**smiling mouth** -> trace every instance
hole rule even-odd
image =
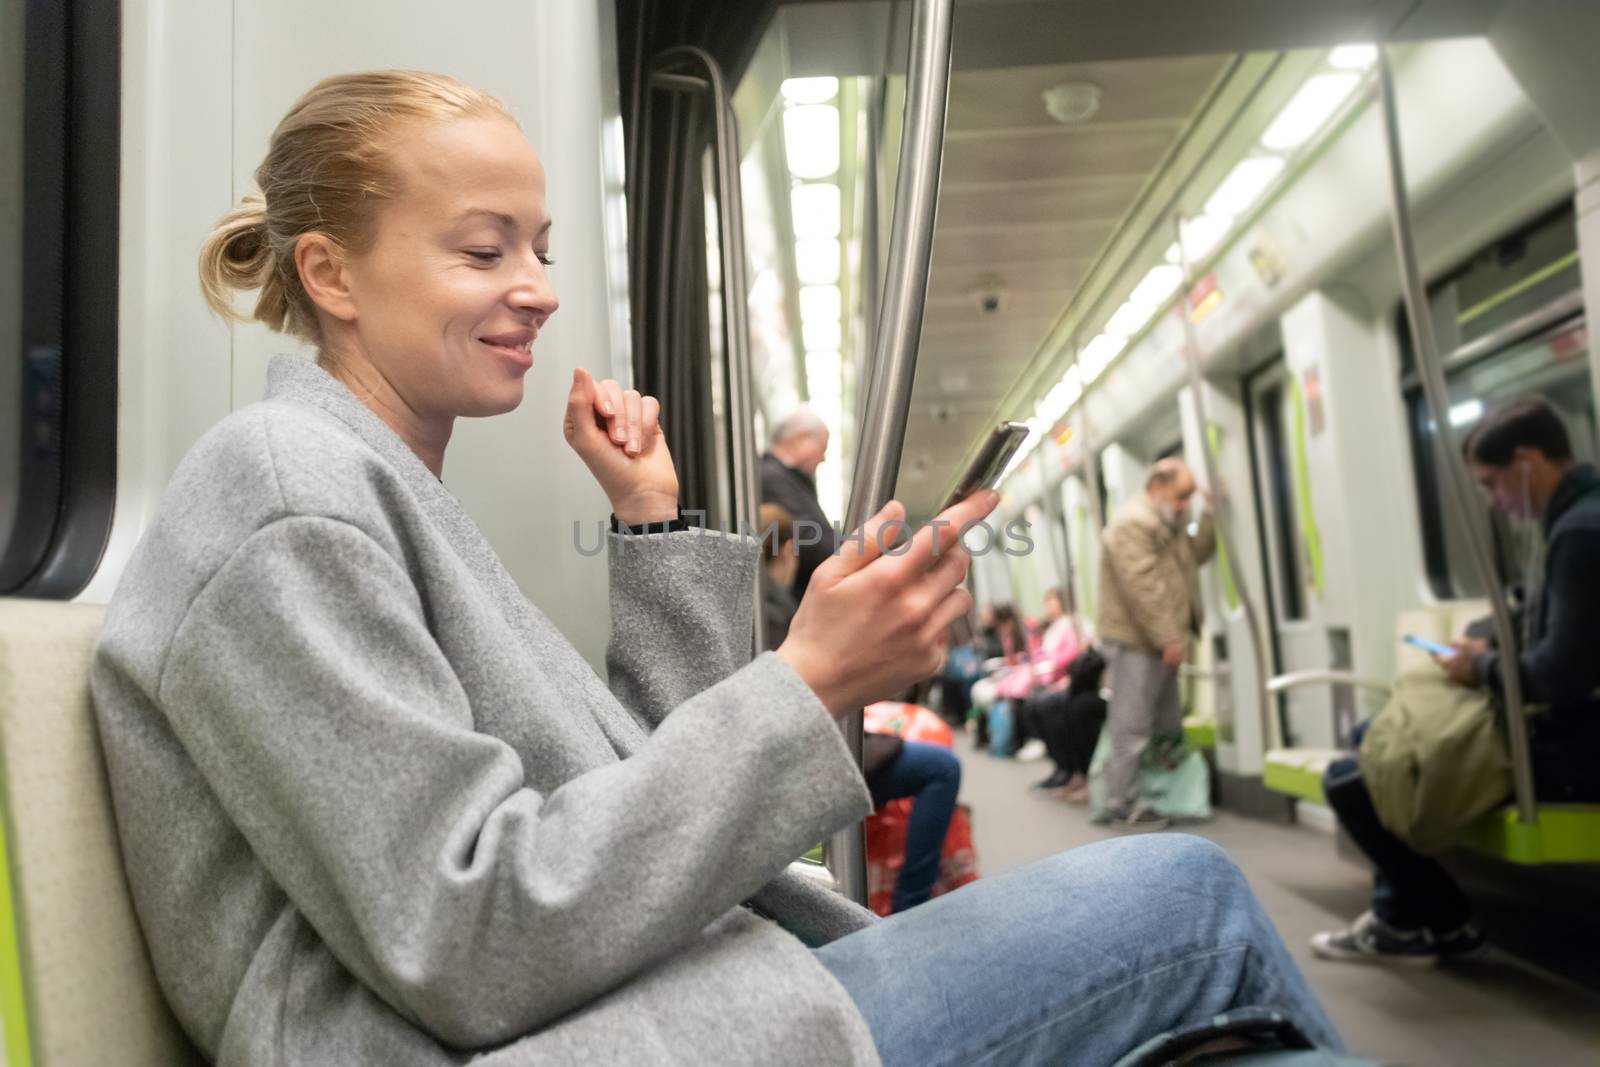
[[[483,338],[479,338],[479,342],[503,354],[522,361],[531,361],[532,357],[533,337],[520,343],[510,344]]]

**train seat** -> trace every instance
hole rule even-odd
[[[1600,805],[1563,805],[1541,804],[1534,822],[1526,825],[1519,820],[1514,806],[1501,807],[1476,821],[1461,834],[1461,846],[1521,865],[1564,863],[1600,863]],[[1464,632],[1467,624],[1490,613],[1484,600],[1464,600],[1400,613],[1396,620],[1396,673],[1428,665],[1428,654],[1402,640],[1407,634],[1444,642]],[[1332,760],[1348,753],[1341,750],[1279,748],[1264,754],[1263,783],[1270,790],[1323,805],[1322,775]],[[1332,672],[1309,672],[1303,684],[1355,684],[1377,689],[1377,684]],[[1274,686],[1280,689],[1301,683],[1297,678],[1274,679]]]
[[[106,777],[88,691],[88,668],[104,609],[94,606],[0,598],[0,1021],[4,1030],[4,1061],[12,1067],[45,1067],[106,1061],[108,1049],[119,1064],[156,1067],[200,1062],[169,1011],[155,980],[126,886]]]

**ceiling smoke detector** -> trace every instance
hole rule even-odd
[[[1093,117],[1099,110],[1103,93],[1101,87],[1091,82],[1080,81],[1064,83],[1046,90],[1041,94],[1047,112],[1058,121],[1064,124],[1082,123]]]

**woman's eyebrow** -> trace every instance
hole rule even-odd
[[[452,220],[452,224],[459,223],[476,216],[487,216],[493,219],[504,229],[513,230],[517,229],[517,221],[515,217],[507,213],[484,208],[471,208],[462,212]],[[550,230],[553,221],[547,218],[534,234],[536,238],[542,236]]]

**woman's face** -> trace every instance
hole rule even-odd
[[[347,265],[353,314],[341,343],[355,343],[416,415],[428,421],[506,413],[520,404],[535,338],[559,305],[548,276],[551,219],[546,211],[543,167],[521,132],[505,118],[485,116],[416,124],[401,136],[392,151],[401,191],[381,212],[373,245]]]

